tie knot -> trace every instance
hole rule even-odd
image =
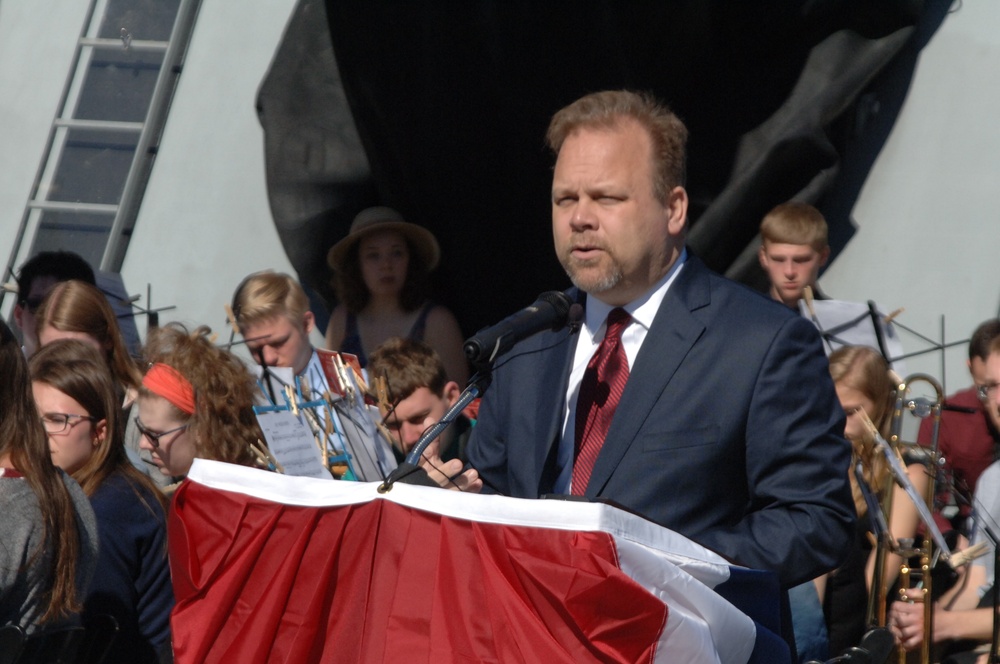
[[[606,338],[620,337],[625,328],[632,320],[631,316],[622,307],[616,307],[608,314]]]

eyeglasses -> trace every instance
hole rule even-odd
[[[19,303],[23,309],[32,314],[35,314],[43,302],[45,298],[35,299],[27,299],[27,298],[20,301]]]
[[[159,448],[161,438],[172,433],[180,432],[186,429],[190,426],[190,423],[162,432],[153,432],[143,426],[137,415],[134,419],[135,424],[140,434],[148,439],[154,448]]]
[[[97,421],[96,417],[86,415],[59,413],[45,413],[40,418],[46,432],[50,434],[57,434],[62,433],[82,421]],[[78,421],[72,422],[73,418]]]
[[[982,401],[986,401],[992,399],[996,396],[997,390],[1000,384],[996,383],[981,385],[976,386],[978,399]]]

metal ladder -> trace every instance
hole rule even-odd
[[[43,249],[64,249],[78,252],[96,268],[113,273],[120,269],[152,166],[197,13],[200,0],[178,0],[156,3],[156,11],[141,12],[138,5],[152,6],[135,0],[91,0],[63,89],[4,274],[12,274],[15,266]],[[130,16],[138,26],[121,25]],[[155,39],[141,39],[150,33]]]

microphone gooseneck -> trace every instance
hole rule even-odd
[[[486,391],[492,379],[493,364],[497,358],[507,352],[519,341],[546,330],[558,330],[569,325],[576,331],[583,316],[583,308],[564,293],[557,291],[550,291],[541,294],[532,305],[508,317],[492,327],[485,328],[465,342],[464,349],[467,358],[477,370],[457,400],[438,422],[427,428],[407,455],[405,460],[380,486],[378,490],[383,493],[389,491],[394,483],[428,484],[427,475],[420,466],[420,460],[425,450],[455,419],[467,405]]]

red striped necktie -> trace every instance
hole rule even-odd
[[[633,319],[623,308],[615,308],[608,315],[605,337],[589,362],[579,388],[575,421],[575,451],[571,494],[584,495],[596,460],[604,443],[612,419],[629,376],[629,367],[621,336],[622,332]]]

